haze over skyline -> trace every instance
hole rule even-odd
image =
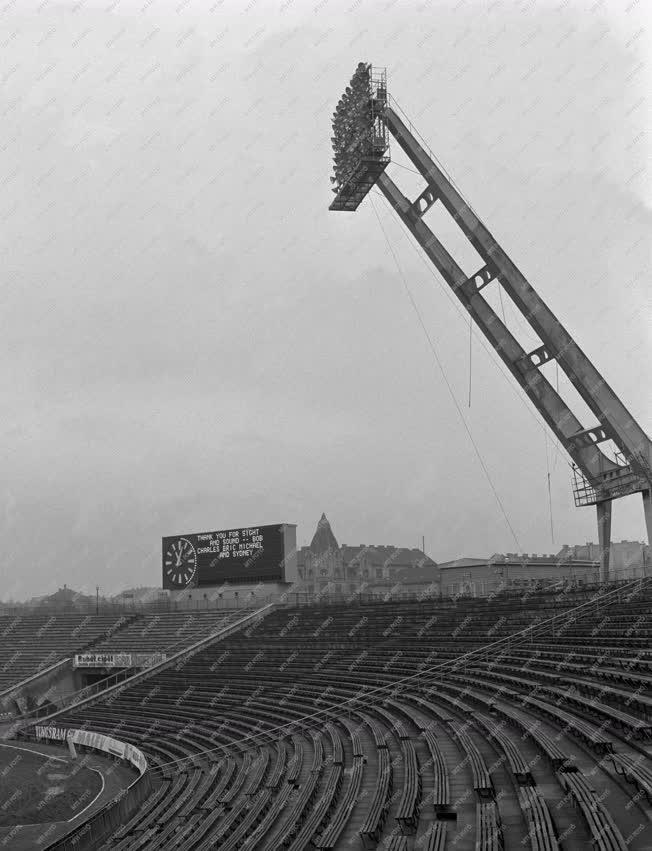
[[[490,3],[263,2],[87,0],[75,4],[20,0],[4,8],[2,109],[6,135],[1,162],[3,398],[2,600],[49,593],[62,585],[105,594],[160,582],[160,538],[177,532],[296,522],[298,545],[308,544],[324,511],[340,543],[421,546],[437,561],[502,552],[557,552],[563,544],[597,540],[594,509],[574,508],[568,463],[498,359],[475,333],[469,367],[469,322],[381,197],[374,191],[355,214],[330,212],[331,112],[360,59],[388,68],[388,87],[484,222],[649,434],[651,429],[649,239],[652,197],[649,175],[649,36],[642,2]],[[646,539],[640,495],[614,503],[613,539]],[[406,283],[504,507],[508,525],[485,477],[408,295]],[[389,174],[413,196],[422,186],[394,145]],[[500,306],[516,336],[534,348],[535,341],[507,302]],[[594,423],[579,401],[575,408],[587,426]],[[547,498],[550,473],[554,540]],[[455,250],[455,234],[448,229],[444,241]]]

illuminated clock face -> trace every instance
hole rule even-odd
[[[197,557],[195,549],[191,543],[185,538],[180,538],[169,546],[166,552],[164,561],[166,574],[171,582],[175,585],[183,587],[188,585],[194,578],[197,570]]]

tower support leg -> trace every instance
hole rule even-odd
[[[652,490],[647,490],[642,492],[645,519],[647,534],[648,545],[652,544]],[[646,575],[645,557],[643,563],[643,575]]]
[[[597,503],[598,534],[600,553],[600,573],[599,578],[601,584],[609,581],[609,569],[610,555],[611,533],[612,500]]]

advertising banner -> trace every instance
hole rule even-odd
[[[132,654],[104,653],[86,653],[84,654],[78,654],[74,656],[73,667],[131,667]]]
[[[46,740],[67,741],[69,745],[74,744],[84,746],[107,753],[118,758],[128,761],[138,769],[141,774],[147,769],[147,762],[143,753],[137,748],[132,745],[93,731],[62,728],[51,726],[35,726],[37,740]]]
[[[137,653],[84,653],[86,654],[75,654],[73,661],[73,668],[90,667],[117,668],[141,668],[150,667],[160,662],[165,661],[167,655],[160,653],[153,653],[149,654]]]

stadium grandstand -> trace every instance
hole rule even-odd
[[[652,582],[641,580],[557,593],[546,591],[508,597],[397,601],[300,606],[272,604],[244,613],[163,661],[43,719],[24,718],[10,731],[21,747],[41,747],[70,740],[83,750],[89,733],[99,740],[118,742],[143,756],[123,794],[97,804],[85,820],[46,847],[120,849],[286,849],[355,847],[397,849],[647,849],[652,848],[650,743],[652,739]],[[130,639],[124,646],[145,652],[154,645],[132,622],[115,634]]]
[[[0,688],[6,688],[25,679],[75,653],[82,652],[100,642],[116,626],[116,617],[112,615],[84,616],[76,614],[57,614],[48,613],[11,616],[0,616]]]
[[[0,617],[0,714],[5,720],[31,712],[39,714],[46,713],[77,699],[90,688],[97,691],[141,668],[177,652],[222,629],[239,615],[237,611],[216,609],[192,612],[186,611],[84,615],[59,611],[46,614],[26,614]]]

